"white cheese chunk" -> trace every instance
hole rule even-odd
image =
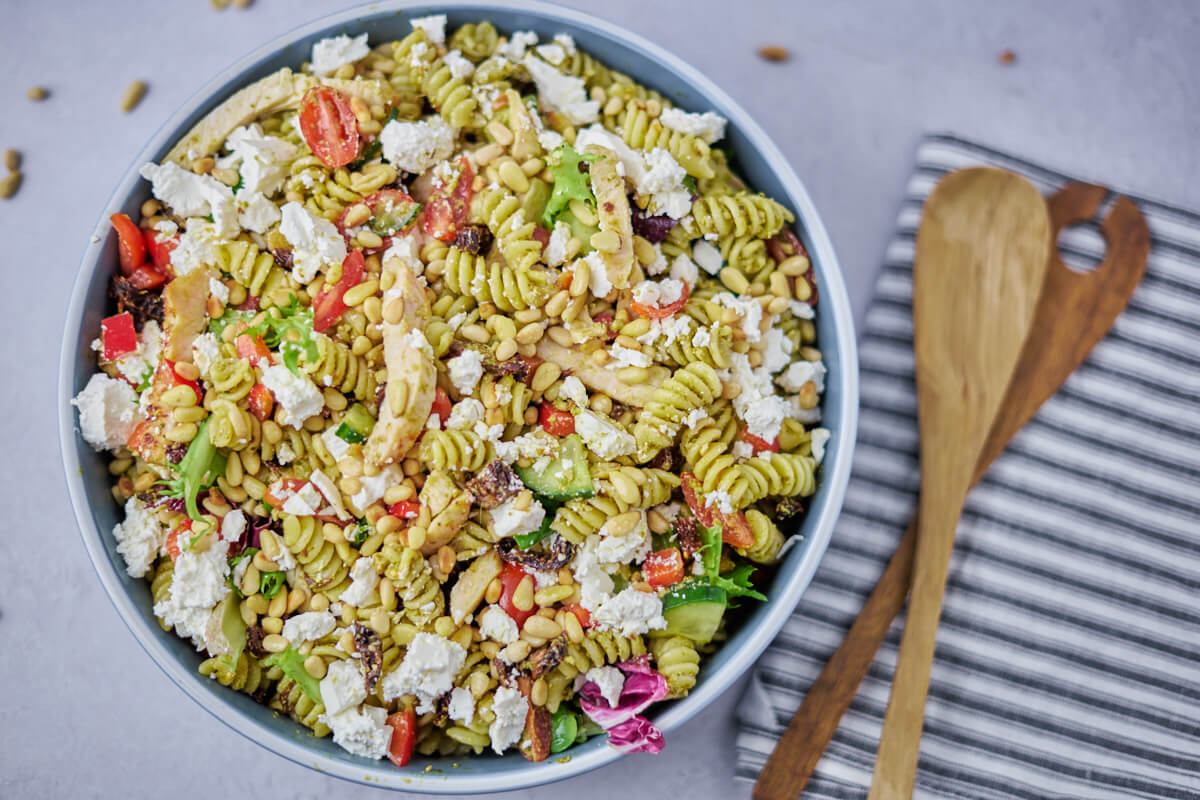
[[[481,355],[476,351],[467,349],[458,356],[448,360],[446,364],[451,382],[463,397],[473,393],[483,373]]]
[[[440,696],[451,690],[454,678],[466,659],[466,650],[458,643],[437,635],[428,633],[417,633],[407,648],[404,658],[398,667],[383,678],[381,685],[384,700],[390,701],[405,695],[413,695],[417,700],[416,712],[420,714],[433,712],[433,703]]]
[[[575,419],[576,431],[580,435],[588,449],[604,460],[612,460],[619,456],[633,454],[636,450],[636,441],[633,435],[623,429],[613,422],[588,409],[578,411]]]
[[[270,228],[281,220],[281,213],[277,205],[260,192],[249,193],[240,191],[237,198],[238,214],[238,221],[241,227],[260,234],[266,234]]]
[[[510,615],[497,605],[489,605],[480,615],[478,621],[480,636],[507,645],[519,639],[519,630],[515,622]]]
[[[611,666],[599,666],[588,670],[583,677],[585,681],[595,683],[599,690],[601,695],[611,707],[616,708],[619,704],[619,700],[625,681],[624,675],[619,668]]]
[[[306,482],[298,489],[290,493],[284,502],[282,508],[283,512],[295,516],[312,516],[319,512],[322,498],[316,487],[312,483]]]
[[[312,282],[321,269],[343,262],[347,254],[345,240],[332,222],[326,219],[315,217],[300,203],[293,201],[283,205],[279,230],[292,247],[293,266],[292,274],[302,285]]]
[[[360,60],[369,54],[368,34],[365,33],[352,38],[344,34],[320,40],[313,45],[310,63],[313,73],[320,76],[328,76],[344,65]]]
[[[822,462],[825,454],[826,447],[831,436],[831,432],[827,429],[823,428],[815,428],[810,433],[811,453],[814,459],[818,464]]]
[[[692,246],[692,260],[712,276],[720,272],[724,262],[721,253],[715,246],[704,240],[697,240]]]
[[[564,74],[552,66],[530,54],[526,54],[523,62],[536,85],[542,107],[563,113],[573,125],[582,125],[594,122],[598,119],[600,108],[599,101],[589,100],[583,79]]]
[[[451,719],[468,725],[473,720],[475,709],[475,701],[469,690],[458,686],[451,690],[447,711],[448,715]]]
[[[124,446],[141,416],[138,407],[138,397],[133,388],[125,381],[114,379],[103,373],[94,373],[83,389],[71,402],[79,411],[79,429],[85,441],[96,451],[113,450]]]
[[[630,636],[646,634],[651,630],[659,630],[666,627],[666,622],[662,615],[662,603],[657,595],[629,587],[602,603],[592,614],[592,621],[602,630],[614,630],[625,636]]]
[[[661,113],[659,119],[664,126],[673,130],[696,136],[711,145],[724,137],[727,120],[714,112],[691,113],[675,108],[665,108]]]
[[[141,578],[148,572],[166,539],[166,528],[158,521],[156,512],[135,496],[127,500],[124,507],[125,519],[114,527],[113,536],[117,543],[117,550],[125,561],[127,573],[134,578]]]
[[[350,574],[352,582],[339,596],[340,601],[357,607],[365,604],[369,601],[379,582],[380,577],[370,557],[359,557],[352,566]]]
[[[448,16],[443,13],[410,19],[413,30],[423,30],[430,42],[436,45],[445,45],[445,30]]]
[[[298,147],[280,137],[266,135],[257,123],[235,129],[226,139],[225,146],[230,154],[218,160],[218,166],[225,168],[237,167],[241,180],[241,185],[237,192],[239,198],[260,194],[268,196],[275,194],[281,187],[288,174],[290,164],[298,154]]]
[[[301,429],[305,420],[321,412],[324,406],[324,397],[319,388],[306,376],[295,375],[285,366],[273,365],[262,371],[261,383],[272,391],[276,402],[280,407],[279,421],[296,429]]]
[[[285,620],[282,632],[282,636],[295,646],[307,641],[319,640],[333,631],[336,626],[336,619],[329,611],[300,613]]]
[[[327,715],[334,715],[363,703],[367,696],[363,676],[358,666],[351,660],[340,660],[329,664],[326,674],[319,684],[321,699]]]
[[[582,408],[586,408],[588,404],[588,397],[586,389],[580,379],[572,375],[563,379],[559,390],[559,397],[571,401]]]
[[[398,168],[414,174],[422,173],[450,156],[454,148],[455,132],[439,115],[416,122],[402,122],[394,119],[384,127],[380,135],[384,159]]]
[[[823,393],[826,369],[822,361],[798,361],[790,364],[787,369],[776,379],[780,386],[789,392],[799,392],[803,385],[811,381],[818,393]]]
[[[320,717],[331,730],[334,742],[353,754],[372,759],[378,759],[387,755],[394,729],[386,723],[387,711],[383,708],[365,705],[359,708],[350,708],[335,714],[325,714]]]
[[[532,499],[524,510],[516,507],[517,498],[513,497],[490,511],[492,526],[497,538],[504,538],[537,531],[543,523],[545,516],[545,510],[538,500]]]
[[[496,718],[490,725],[488,731],[493,751],[498,755],[502,754],[506,749],[519,741],[524,729],[529,705],[518,689],[502,686],[495,691],[492,709]]]

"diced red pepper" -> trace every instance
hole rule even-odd
[[[738,439],[752,445],[756,453],[765,451],[770,452],[780,452],[780,445],[778,435],[773,441],[769,442],[762,438],[749,433],[747,429],[743,428],[739,430]]]
[[[235,337],[235,346],[239,358],[247,360],[256,365],[265,360],[269,363],[270,359],[270,350],[265,344],[261,336],[243,333]]]
[[[261,421],[268,419],[272,414],[274,405],[274,395],[263,383],[257,383],[252,387],[247,400],[249,409],[254,416]]]
[[[137,335],[132,315],[128,311],[103,319],[101,323],[102,358],[107,361],[112,361],[137,350],[138,345]]]
[[[420,514],[420,502],[413,500],[406,500],[404,501],[399,501],[388,506],[389,514],[400,519],[414,519]]]
[[[439,416],[440,428],[444,430],[452,411],[452,404],[446,392],[439,386],[435,388],[435,397],[431,409],[431,413]]]
[[[642,568],[643,575],[647,583],[654,587],[660,587],[669,586],[684,579],[684,564],[682,554],[678,548],[671,547],[653,552],[648,555],[643,563]]]
[[[135,288],[143,291],[160,287],[165,283],[168,277],[166,273],[150,262],[146,262],[129,274],[128,279],[131,285]]]
[[[385,723],[393,729],[389,747],[388,758],[396,767],[404,767],[409,763],[414,751],[417,733],[417,722],[415,712],[411,707],[387,716]]]
[[[314,313],[314,331],[324,332],[334,325],[348,307],[343,303],[346,291],[362,282],[365,272],[365,260],[361,250],[352,250],[343,261],[341,278],[335,285],[324,287],[317,295],[313,303]]]
[[[160,272],[164,272],[170,264],[171,254],[178,244],[181,237],[177,233],[169,236],[159,231],[152,229],[142,229],[146,249],[154,265]]]
[[[521,581],[529,575],[520,565],[505,563],[500,576],[502,587],[502,593],[497,604],[516,622],[518,629],[522,627],[525,621],[537,611],[536,605],[526,612],[515,607],[512,602],[512,597]]]
[[[444,184],[436,186],[422,213],[421,220],[421,228],[425,234],[445,242],[453,241],[460,227],[466,222],[473,193],[472,185],[474,178],[474,173],[470,163],[465,156],[459,159],[460,175],[452,190],[447,192]]]
[[[146,259],[146,247],[142,232],[127,214],[117,213],[110,217],[111,223],[118,236],[118,248],[120,268],[123,274],[127,276],[144,263]]]
[[[631,304],[632,310],[639,315],[652,319],[662,319],[672,315],[684,307],[690,295],[690,289],[685,282],[680,297],[675,301],[664,306],[644,304],[636,301]]]
[[[539,412],[539,420],[542,427],[546,432],[557,437],[564,437],[575,433],[575,416],[569,412],[558,409],[548,401],[542,403]]]

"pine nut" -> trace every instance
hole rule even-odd
[[[569,347],[573,345],[573,340],[568,330],[561,326],[556,326],[548,329],[547,334],[551,340],[563,347]]]
[[[596,225],[598,221],[595,212],[585,203],[577,199],[572,199],[569,203],[569,207],[572,213],[580,222],[586,226],[592,226]]]
[[[807,272],[810,267],[810,261],[806,256],[797,254],[789,257],[780,262],[777,267],[780,272],[786,276],[793,277],[800,276]]]
[[[512,144],[514,140],[514,135],[510,129],[498,120],[492,120],[486,127],[487,132],[502,146],[506,147]]]
[[[348,208],[343,219],[343,224],[345,228],[351,228],[356,227],[366,222],[371,217],[371,212],[368,206],[364,203],[358,203]]]
[[[49,92],[44,87],[38,86],[32,86],[26,92],[27,98],[34,101],[41,101],[45,99],[49,96]]]
[[[518,344],[533,344],[539,341],[544,334],[545,329],[540,323],[532,322],[523,327],[516,333],[515,338]]]
[[[545,706],[548,699],[548,692],[549,694],[548,684],[544,677],[539,677],[533,684],[530,691],[530,699],[533,705],[538,707]]]
[[[283,622],[281,618],[274,616],[267,616],[261,622],[261,626],[267,633],[274,634],[280,634],[283,628]]]
[[[288,648],[289,644],[288,640],[275,632],[264,637],[262,644],[263,649],[269,652],[276,653],[282,652]]]
[[[627,366],[616,370],[616,375],[619,380],[626,384],[633,385],[644,383],[649,379],[649,372],[647,368],[636,366]]]
[[[270,601],[268,612],[271,616],[282,617],[286,611],[287,601],[287,595],[281,592],[274,597]]]
[[[493,143],[483,146],[474,151],[474,157],[477,164],[482,167],[486,166],[502,155],[504,151],[504,147],[498,143]]]
[[[641,519],[641,512],[637,510],[630,510],[609,519],[604,528],[608,536],[623,536],[633,530]]]
[[[816,407],[819,401],[819,397],[814,384],[812,381],[807,381],[800,389],[798,394],[800,407],[806,410],[810,410]]]
[[[8,199],[15,195],[21,184],[24,174],[18,171],[16,172],[11,172],[0,181],[0,198]]]
[[[319,680],[325,677],[327,669],[326,663],[320,656],[314,655],[310,655],[304,662],[304,667],[307,673],[312,677]]]
[[[484,596],[485,601],[490,604],[496,603],[499,599],[503,591],[503,585],[499,579],[493,579],[486,588]]]
[[[535,593],[534,600],[536,604],[543,607],[552,606],[569,596],[573,591],[572,587],[560,585],[546,587],[540,590]]]
[[[610,230],[601,230],[591,236],[589,241],[593,248],[601,252],[608,253],[614,253],[621,249],[621,237],[617,232]]]
[[[287,596],[286,613],[290,614],[298,610],[306,604],[308,599],[304,589],[298,587],[291,590]]]
[[[545,162],[540,158],[529,158],[521,163],[520,167],[526,176],[531,177],[538,175],[546,166]]]
[[[529,611],[533,609],[534,605],[534,584],[532,576],[526,575],[518,584],[514,590],[511,599],[513,607],[521,611]]]
[[[670,524],[666,518],[656,509],[651,509],[647,514],[647,524],[651,531],[658,534],[665,534],[670,528]]]
[[[749,286],[749,281],[741,271],[734,267],[724,267],[719,274],[720,281],[731,291],[737,294],[745,294]]]
[[[811,298],[812,292],[811,288],[807,281],[802,279],[797,279],[794,283],[794,287],[793,291],[796,299],[802,302],[806,302]]]
[[[475,323],[467,325],[460,329],[459,333],[465,338],[476,343],[486,343],[491,338],[489,333],[484,326]]]
[[[515,356],[518,350],[518,344],[514,339],[510,338],[502,341],[496,346],[495,353],[496,359],[501,362],[508,360]]]
[[[147,86],[145,82],[140,80],[135,80],[127,86],[122,96],[120,106],[121,110],[127,113],[131,111],[140,103],[147,91]]]
[[[427,529],[422,526],[413,526],[408,529],[407,535],[408,543],[408,547],[418,550],[423,546],[427,537]]]
[[[562,374],[562,368],[558,365],[552,362],[547,361],[542,363],[535,372],[530,384],[532,389],[536,392],[543,392],[551,386]]]
[[[360,305],[369,297],[375,294],[379,288],[378,280],[370,279],[353,287],[345,292],[343,299],[343,303],[349,307],[354,307]]]
[[[584,632],[576,614],[572,612],[564,612],[563,617],[563,627],[571,643],[578,643],[584,640]]]
[[[510,663],[518,663],[527,658],[532,649],[529,643],[523,640],[517,640],[504,648],[503,654],[506,660]]]
[[[455,566],[457,558],[455,550],[451,547],[447,545],[443,545],[437,552],[437,563],[439,571],[444,575],[449,575],[453,570]]]
[[[560,316],[570,300],[570,293],[566,290],[561,290],[545,304],[544,309],[547,317],[551,318]]]

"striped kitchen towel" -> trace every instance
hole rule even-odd
[[[1014,440],[969,497],[959,525],[932,674],[915,796],[927,798],[1200,798],[1200,214],[1133,196],[1148,221],[1152,239],[1148,270],[1125,312],[1087,360]],[[791,619],[757,665],[739,708],[737,777],[753,781],[804,694],[848,630],[915,510],[919,480],[911,307],[914,240],[924,199],[945,172],[986,164],[1021,173],[1047,195],[1074,178],[956,137],[940,135],[924,139],[862,333],[860,434],[844,509],[823,562]],[[869,784],[902,629],[896,623],[810,783],[805,798],[864,798]],[[1067,262],[1099,262],[1104,243],[1094,225],[1066,229],[1058,242]]]

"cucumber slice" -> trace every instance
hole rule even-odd
[[[336,435],[348,443],[355,444],[365,442],[374,426],[375,420],[363,405],[356,403],[347,410],[340,425],[336,430]]]
[[[562,440],[558,456],[539,473],[529,467],[516,466],[515,470],[523,482],[542,502],[560,504],[572,499],[591,497],[594,491],[583,442],[579,434],[571,434]]]
[[[688,581],[671,588],[662,598],[664,618],[667,622],[667,628],[661,632],[665,635],[677,634],[686,636],[698,644],[710,642],[717,631],[727,605],[727,594],[722,588],[696,581]]]

